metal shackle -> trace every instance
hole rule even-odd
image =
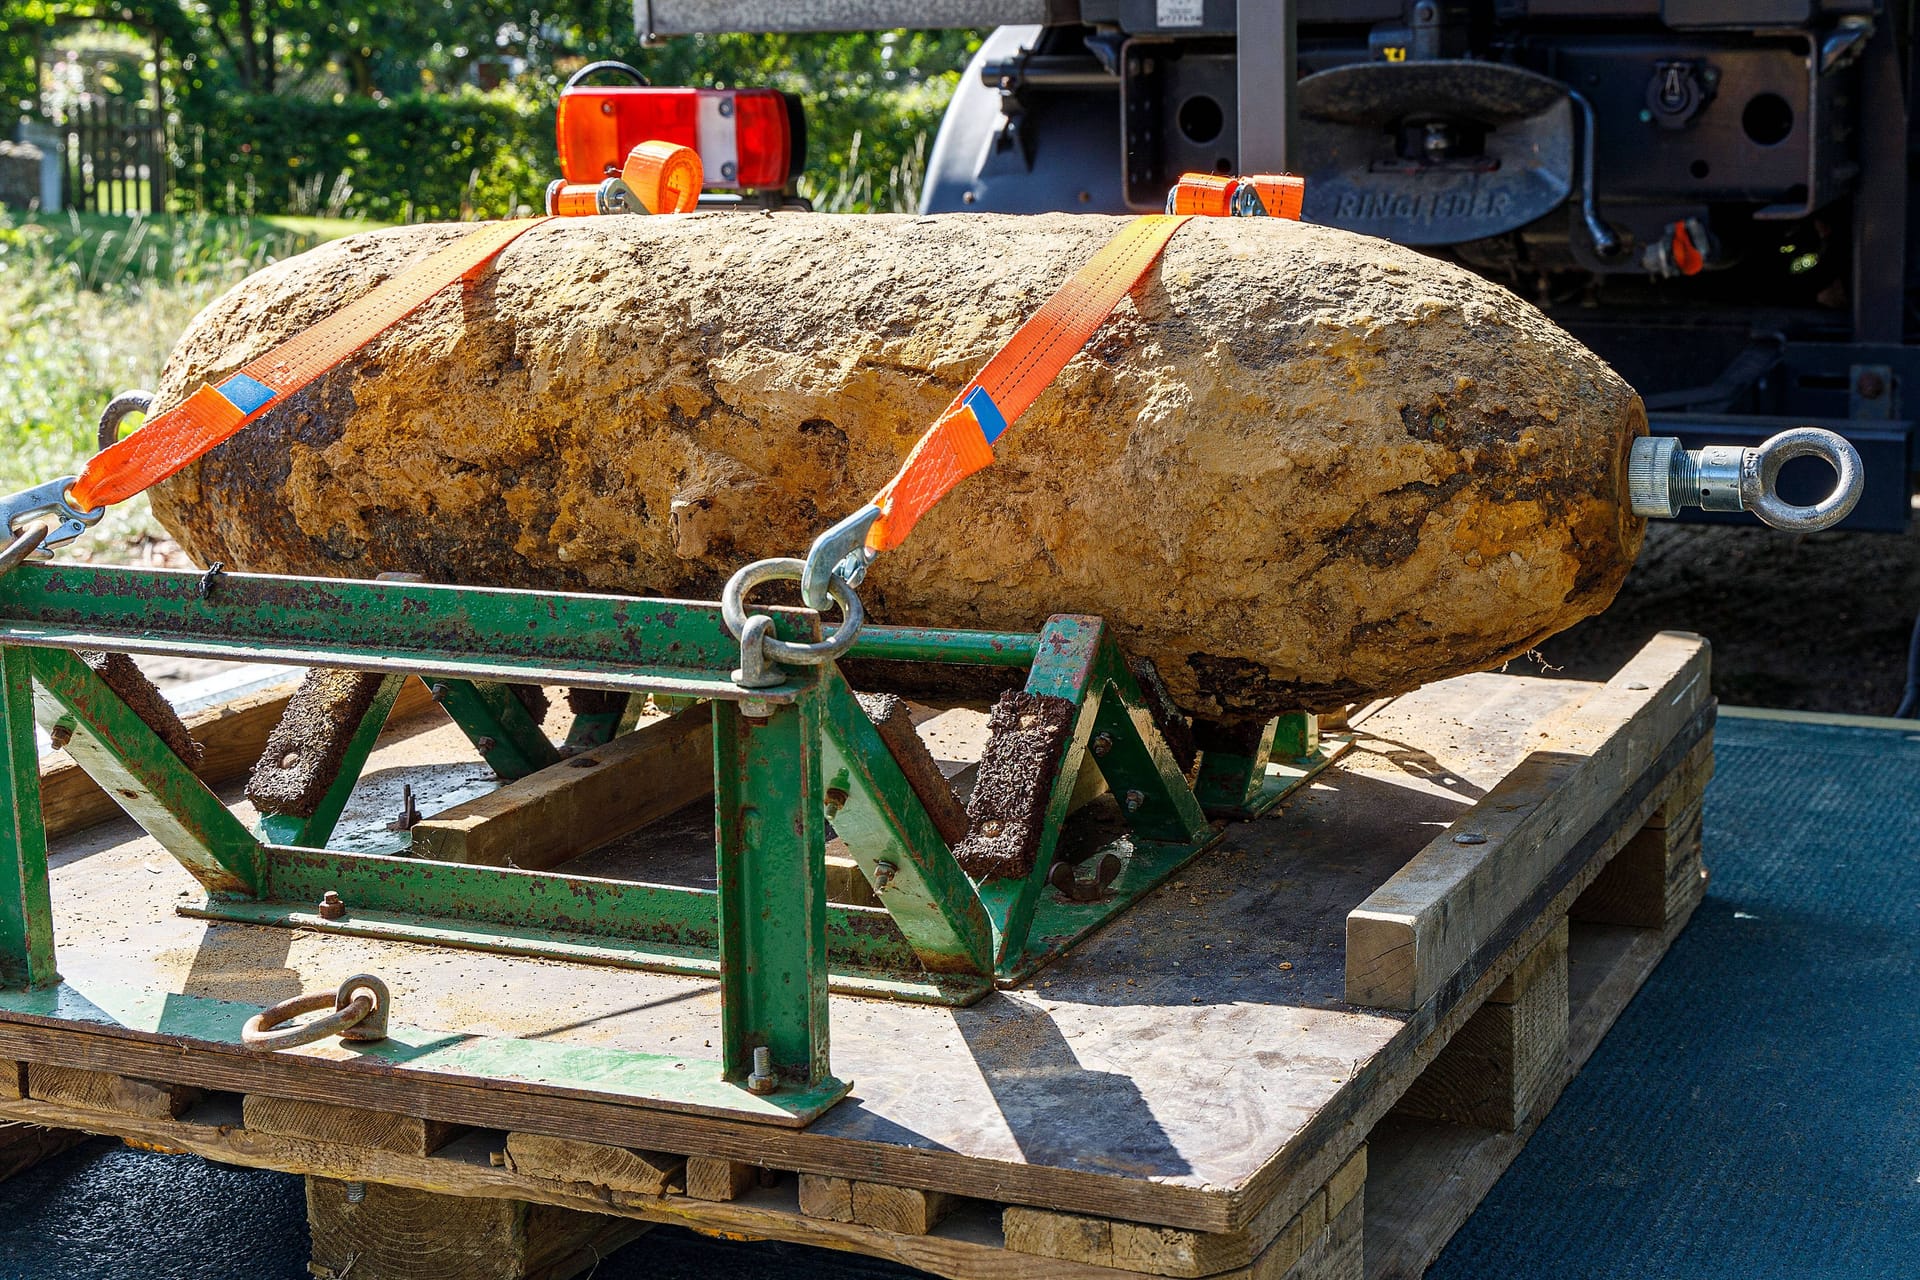
[[[1800,427],[1778,433],[1756,447],[1715,446],[1689,451],[1674,437],[1644,437],[1633,441],[1628,468],[1629,498],[1634,514],[1651,518],[1673,518],[1688,505],[1714,511],[1749,511],[1774,528],[1800,532],[1820,531],[1840,522],[1854,509],[1864,488],[1864,470],[1858,453],[1845,437],[1820,428]],[[1835,471],[1836,483],[1827,496],[1811,506],[1794,505],[1779,496],[1776,486],[1783,464],[1802,456],[1820,457]]]

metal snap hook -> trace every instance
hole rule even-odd
[[[843,619],[828,639],[810,644],[778,640],[771,633],[771,619],[763,615],[748,616],[745,605],[746,594],[763,583],[779,580],[801,581],[807,564],[798,558],[773,558],[748,564],[729,579],[721,598],[722,618],[731,634],[742,641],[742,665],[733,674],[734,682],[748,688],[767,688],[784,682],[785,677],[772,664],[820,665],[833,661],[850,648],[864,623],[864,609],[852,586],[836,573],[828,581],[829,594],[842,610]]]

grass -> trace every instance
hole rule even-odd
[[[74,472],[97,447],[97,415],[118,391],[155,387],[168,353],[193,316],[232,284],[265,265],[371,224],[319,218],[89,215],[11,216],[0,210],[0,494]],[[101,557],[124,555],[143,541],[161,536],[142,498],[117,507],[77,548]]]

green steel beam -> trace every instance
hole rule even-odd
[[[266,883],[264,854],[260,842],[132,710],[74,654],[58,649],[36,649],[31,656],[32,673],[42,692],[36,699],[38,717],[50,727],[70,715],[76,723],[66,750],[90,777],[212,893],[259,896]]]
[[[407,677],[402,675],[388,675],[382,679],[376,694],[349,741],[335,777],[312,814],[303,818],[290,814],[263,814],[258,824],[265,842],[322,848],[333,833]]]
[[[45,829],[43,823],[29,651],[12,647],[0,647],[0,860],[0,988],[27,989],[57,983]]]
[[[478,750],[485,762],[504,780],[520,779],[560,761],[561,755],[513,689],[506,684],[443,678],[432,680],[429,690]]]
[[[745,717],[737,704],[717,702],[713,705],[723,1073],[728,1080],[747,1079],[757,1047],[769,1048],[774,1073],[785,1082],[817,1087],[829,1079],[825,870],[820,697],[809,694],[790,707],[770,707],[766,716]]]
[[[856,659],[949,663],[1001,667],[1025,667],[1033,663],[1041,637],[1030,633],[996,632],[869,625],[862,628],[846,657]]]
[[[811,668],[792,670],[783,685],[748,692],[733,685],[729,675],[739,662],[738,644],[725,628],[718,604],[401,582],[369,582],[240,574],[219,574],[202,592],[200,573],[63,564],[20,567],[0,577],[0,643],[331,667],[502,682],[790,702],[816,681]],[[811,611],[767,607],[779,638],[806,642],[819,639],[819,620]]]
[[[837,670],[829,670],[824,677],[825,769],[832,781],[828,798],[846,797],[828,817],[885,906],[930,973],[991,973],[991,929],[976,892],[880,736]]]
[[[362,853],[276,847],[266,849],[269,888],[264,901],[309,912],[329,889],[340,894],[350,919],[359,912],[417,921],[425,927],[483,925],[533,936],[637,944],[656,951],[666,959],[716,956],[720,937],[718,893],[714,890]],[[913,951],[883,911],[830,905],[826,912],[826,933],[831,961],[849,971],[912,976],[921,970]]]

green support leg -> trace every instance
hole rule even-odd
[[[715,797],[722,1013],[722,1066],[725,1079],[747,1084],[757,1047],[770,1049],[772,1071],[782,1085],[817,1087],[830,1080],[829,1061],[825,857],[820,696],[810,692],[789,706],[772,706],[765,717],[745,717],[737,703],[714,702]]]
[[[1265,788],[1267,766],[1273,752],[1278,721],[1269,721],[1253,740],[1249,752],[1222,747],[1210,747],[1203,752],[1195,788],[1206,811],[1223,816],[1244,816],[1256,811]]]
[[[561,755],[509,685],[432,676],[428,681],[434,696],[470,739],[488,765],[504,780],[519,779],[560,761]]]
[[[1307,713],[1288,713],[1275,718],[1263,727],[1247,752],[1218,746],[1203,751],[1195,789],[1206,812],[1211,816],[1240,819],[1256,817],[1268,810],[1299,784],[1299,771],[1310,770],[1325,762],[1320,756],[1318,717]],[[1283,779],[1269,779],[1269,762],[1290,762],[1296,771]]]
[[[0,988],[20,990],[57,984],[44,822],[42,816],[29,651],[20,648],[0,646],[0,776],[0,855]]]
[[[335,778],[313,813],[304,819],[293,815],[271,814],[262,816],[259,825],[264,839],[271,844],[313,848],[323,848],[331,836],[383,729],[394,704],[408,677],[398,674],[385,676],[349,742]]]
[[[886,746],[836,668],[824,670],[825,767],[833,782],[828,795],[841,790],[845,797],[831,817],[835,829],[926,968],[931,972],[987,975],[991,972],[991,930],[976,892]]]
[[[1106,686],[1095,718],[1093,752],[1098,769],[1122,804],[1130,830],[1137,837],[1182,845],[1205,842],[1211,834],[1205,812],[1161,735],[1135,679],[1116,645],[1108,638],[1102,644],[1100,671]]]
[[[35,649],[31,656],[32,674],[43,692],[36,700],[37,716],[49,727],[70,714],[77,723],[66,750],[78,764],[211,893],[262,897],[265,883],[265,856],[258,840],[127,705],[76,657],[62,649]]]
[[[1062,756],[1050,795],[1043,833],[1030,874],[1019,879],[991,879],[979,885],[979,894],[995,930],[995,971],[1004,977],[1024,954],[1036,907],[1043,892],[1056,853],[1058,836],[1067,816],[1099,710],[1105,683],[1101,669],[1102,647],[1107,631],[1099,618],[1062,615],[1050,619],[1042,631],[1026,686],[1028,693],[1066,698],[1079,708],[1071,740]]]

